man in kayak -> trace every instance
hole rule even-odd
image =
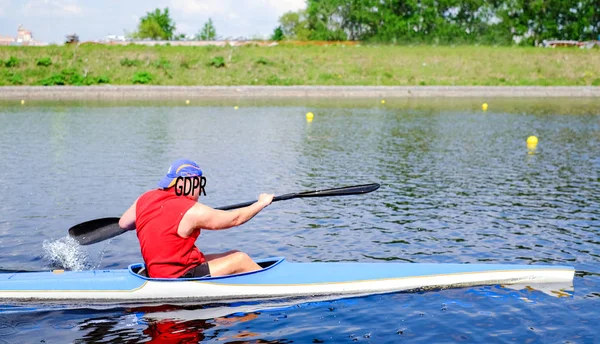
[[[143,193],[120,218],[119,226],[124,229],[132,230],[136,229],[148,275],[153,278],[184,278],[209,276],[219,276],[259,270],[260,266],[253,261],[247,254],[235,250],[223,253],[205,255],[194,245],[202,229],[209,230],[221,230],[241,225],[248,221],[272,202],[273,194],[261,194],[257,202],[247,207],[229,211],[217,210],[197,202],[205,184],[205,179],[200,168],[195,162],[188,160],[178,160],[171,165],[166,176],[158,183],[159,188]]]

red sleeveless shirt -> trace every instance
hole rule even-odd
[[[200,230],[195,231],[187,238],[182,238],[177,232],[179,224],[184,215],[196,202],[186,197],[176,195],[173,187],[167,190],[158,189],[145,192],[138,200],[136,206],[136,231],[140,243],[142,256],[145,262],[149,277],[157,278],[178,278],[188,270],[206,261],[204,256],[194,244],[200,233]]]

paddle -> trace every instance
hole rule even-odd
[[[76,240],[81,245],[91,245],[117,236],[127,231],[120,228],[118,224],[119,218],[115,217],[109,217],[107,218],[102,218],[89,221],[79,224],[69,229],[69,235]],[[309,191],[298,193],[292,193],[274,197],[273,202],[298,198],[322,197],[337,196],[352,195],[368,193],[377,190],[381,184],[374,183],[369,184],[345,187],[322,190]],[[257,201],[252,201],[216,208],[219,210],[229,210],[246,207]]]

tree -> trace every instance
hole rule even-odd
[[[308,40],[311,32],[309,28],[308,23],[306,16],[306,11],[300,10],[295,12],[291,11],[283,14],[279,21],[284,37],[290,38],[298,40]]]
[[[182,33],[175,35],[175,40],[181,41],[186,40],[186,34]]]
[[[143,39],[148,38],[158,40],[172,40],[175,35],[176,26],[172,19],[170,18],[169,9],[165,7],[164,12],[157,8],[154,12],[147,12],[145,16],[141,18],[138,26],[138,30],[132,35],[136,38]]]
[[[281,26],[277,26],[279,27],[276,27],[273,34],[271,38],[271,40],[278,41],[280,41],[284,39],[284,35]]]
[[[600,10],[598,10],[598,0],[306,0],[306,10],[285,13],[279,20],[284,36],[288,38],[318,40],[353,40],[398,43],[470,44],[514,44],[515,38],[520,37],[521,44],[536,45],[547,39],[580,40],[594,40],[600,33]]]
[[[509,26],[516,36],[520,36],[524,38],[522,42],[530,45],[541,44],[543,40],[553,39],[574,40],[586,40],[595,39],[600,32],[600,14],[596,0],[514,0],[509,5],[498,10],[498,17]]]
[[[79,43],[79,38],[77,34],[73,33],[74,34],[67,35],[66,38],[65,44],[75,44]]]
[[[348,0],[308,0],[306,10],[309,28],[311,31],[309,38],[312,40],[343,41],[347,40],[347,35],[343,28],[345,18],[340,14],[343,3],[350,1]]]
[[[216,40],[216,29],[214,26],[211,18],[209,18],[200,32],[196,37],[197,39],[205,41],[212,41]]]

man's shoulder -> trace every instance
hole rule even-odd
[[[165,190],[156,188],[157,189],[153,189],[145,191],[140,197],[145,196],[143,195],[157,194],[164,193],[164,191]]]
[[[148,201],[155,201],[165,196],[164,190],[160,189],[153,189],[145,192],[138,197],[137,201],[138,205],[140,203],[144,203]]]
[[[153,195],[157,195],[159,193],[160,189],[152,189],[147,191],[146,191],[139,196],[138,199],[143,199],[141,198],[147,197]]]

